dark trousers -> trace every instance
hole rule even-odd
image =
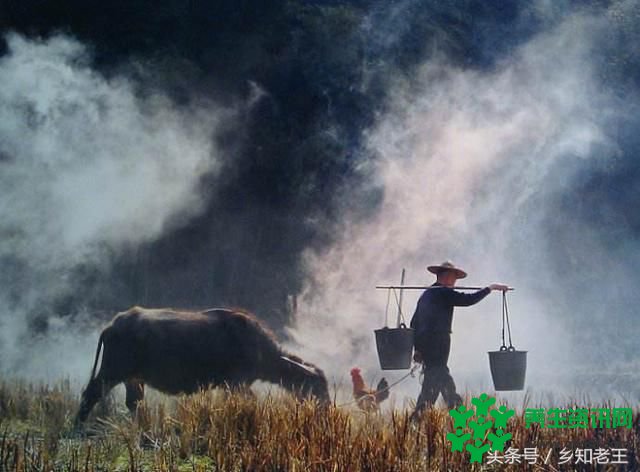
[[[439,394],[442,393],[443,397],[449,408],[454,408],[462,403],[462,399],[457,393],[454,381],[450,374],[447,364],[450,350],[450,333],[433,333],[416,340],[416,349],[422,357],[423,361],[423,381],[421,391],[418,397],[415,410],[412,416],[417,417],[422,411],[426,407],[432,406],[437,399]]]

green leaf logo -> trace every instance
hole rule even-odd
[[[461,405],[454,409],[450,410],[449,414],[453,419],[455,432],[447,433],[446,438],[451,444],[451,452],[461,452],[465,450],[470,453],[470,462],[476,462],[481,463],[484,455],[488,450],[503,452],[506,442],[512,438],[512,434],[506,431],[508,419],[514,415],[515,411],[502,405],[498,408],[492,408],[497,400],[484,393],[477,397],[472,398],[471,402],[474,408],[469,410],[465,405]]]

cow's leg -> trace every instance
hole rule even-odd
[[[134,418],[136,413],[138,405],[144,398],[144,385],[142,382],[135,380],[130,380],[125,382],[126,394],[126,405],[129,410]]]
[[[82,393],[80,407],[75,423],[78,426],[86,420],[91,411],[98,402],[102,398],[119,382],[104,378],[101,374],[92,379]]]

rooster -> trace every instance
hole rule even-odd
[[[359,368],[355,367],[350,371],[353,385],[353,395],[359,408],[368,412],[378,411],[380,403],[389,397],[389,385],[385,378],[383,378],[379,381],[375,390],[369,389],[366,385],[362,376]]]

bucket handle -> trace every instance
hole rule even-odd
[[[507,346],[503,344],[500,348],[500,351],[503,352],[515,352],[516,350],[516,348],[512,345],[511,344],[508,348]]]

